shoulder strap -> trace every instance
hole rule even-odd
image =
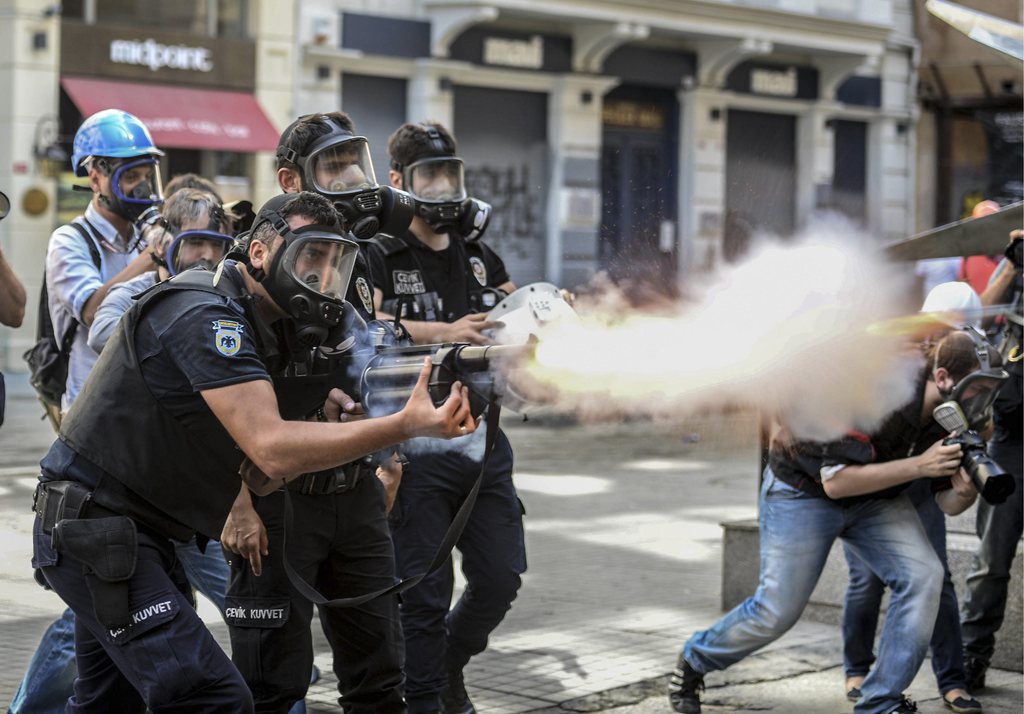
[[[77,222],[77,218],[68,224],[76,230],[82,237],[89,248],[93,262],[98,270],[101,266],[101,258],[96,243],[99,239],[96,239],[96,230],[83,215],[78,217],[88,226],[88,231],[81,224]]]
[[[287,535],[294,532],[294,517],[289,490],[284,488],[284,529],[281,547],[283,568],[293,587],[304,597],[320,607],[332,607],[345,608],[358,606],[378,597],[404,592],[414,586],[448,562],[452,551],[462,534],[474,507],[496,440],[500,417],[500,401],[491,398],[487,410],[485,447],[479,474],[449,526],[439,545],[431,562],[424,572],[404,579],[388,587],[367,593],[329,600],[305,580],[294,568],[287,556]]]
[[[78,217],[89,226],[89,232],[76,219],[67,224],[76,230],[88,246],[93,263],[98,271],[101,267],[101,258],[92,235],[93,229],[83,215]],[[62,359],[66,357],[70,352],[79,324],[78,320],[72,317],[71,323],[65,331],[58,345],[59,351]],[[45,315],[45,319],[51,323],[50,330],[52,334],[52,322],[49,317],[48,290],[45,270],[44,269],[43,282],[40,298],[40,315]]]
[[[379,234],[372,239],[384,252],[386,256],[390,257],[403,251],[408,250],[409,246],[402,238],[386,234]]]

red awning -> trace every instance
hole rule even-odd
[[[275,151],[279,134],[266,116],[253,95],[242,92],[190,88],[71,77],[62,77],[62,86],[85,117],[108,108],[122,109],[138,117],[149,129],[157,146],[161,148],[203,149],[238,152]]]

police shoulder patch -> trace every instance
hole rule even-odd
[[[367,313],[373,314],[373,301],[372,294],[367,281],[364,277],[361,276],[357,278],[355,283],[356,291],[360,298]]]
[[[245,326],[235,321],[227,320],[213,320],[212,322],[215,333],[214,340],[217,351],[223,355],[228,357],[236,355],[241,348],[242,334]]]
[[[473,274],[477,281],[482,287],[486,287],[487,283],[487,273],[486,268],[482,259],[475,256],[469,258],[469,261]]]

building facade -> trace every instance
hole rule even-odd
[[[10,371],[25,370],[21,355],[34,341],[39,293],[47,243],[52,229],[83,211],[90,194],[73,190],[76,181],[69,159],[74,135],[83,118],[105,108],[119,108],[133,113],[147,124],[157,146],[167,153],[161,164],[165,180],[179,173],[195,172],[214,180],[226,201],[241,198],[263,200],[277,191],[273,155],[279,132],[293,117],[294,5],[288,0],[183,0],[171,3],[152,0],[70,0],[59,4],[33,0],[1,0],[0,31],[5,41],[0,51],[0,81],[12,100],[0,109],[0,159],[7,170],[0,174],[0,187],[12,200],[12,213],[0,225],[0,242],[29,293],[29,305],[22,329],[0,329],[0,368]]]
[[[680,279],[741,255],[751,233],[761,231],[791,236],[815,210],[835,209],[864,226],[866,241],[897,239],[913,233],[916,106],[916,53],[911,6],[904,0],[753,0],[746,2],[651,0],[522,2],[517,0],[297,0],[296,32],[299,50],[295,105],[300,112],[339,106],[351,114],[372,145],[379,178],[386,166],[386,136],[404,120],[436,119],[452,127],[459,141],[471,193],[495,205],[495,219],[487,233],[519,284],[545,279],[567,286],[582,285],[598,270],[666,292]]]
[[[454,129],[467,165],[468,189],[496,209],[486,238],[502,254],[517,284],[544,279],[569,287],[583,286],[599,271],[659,293],[742,254],[753,232],[791,235],[817,210],[835,209],[864,226],[864,241],[896,240],[914,232],[917,118],[914,23],[910,0],[545,0],[182,0],[72,0],[59,6],[39,0],[0,0],[4,44],[0,51],[0,75],[14,100],[0,109],[0,160],[12,169],[5,190],[15,207],[0,227],[0,240],[30,292],[30,307],[23,329],[0,331],[0,364],[17,371],[34,336],[36,299],[49,232],[77,209],[65,155],[81,116],[117,104],[150,122],[156,142],[167,151],[166,175],[192,170],[216,178],[226,198],[249,197],[259,202],[275,192],[271,138],[300,113],[344,108],[370,141],[379,181],[386,181],[388,135],[404,121],[438,120]]]

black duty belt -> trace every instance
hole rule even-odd
[[[362,478],[375,474],[375,467],[363,461],[350,463],[338,468],[304,475],[287,483],[286,487],[291,491],[307,495],[325,495],[352,490]]]
[[[287,538],[294,528],[294,515],[289,493],[285,491],[284,508],[284,532],[281,545],[283,554],[282,565],[293,587],[304,597],[320,607],[338,607],[345,608],[359,606],[378,597],[404,592],[449,562],[451,552],[460,537],[473,510],[497,436],[500,413],[500,402],[494,398],[488,404],[486,421],[485,446],[479,474],[448,527],[430,563],[424,572],[406,578],[388,587],[359,595],[329,600],[303,579],[287,558]]]
[[[54,524],[62,520],[71,520],[83,518],[97,518],[114,517],[122,515],[101,506],[92,500],[92,490],[77,481],[48,481],[38,483],[33,496],[33,509],[42,522],[42,529],[47,535],[51,534]]]

